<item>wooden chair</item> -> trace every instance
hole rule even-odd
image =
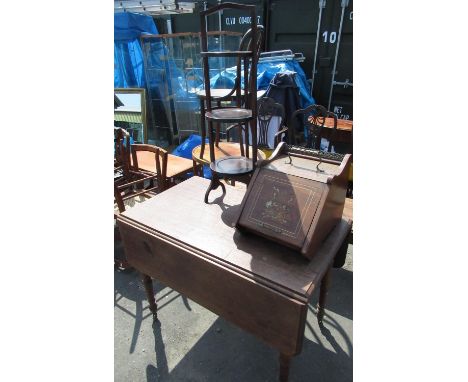
[[[146,199],[155,195],[156,187],[148,188],[147,184],[151,183],[156,177],[156,174],[148,174],[132,171],[130,167],[130,146],[129,133],[125,130],[121,128],[114,128],[114,219],[121,213]],[[131,268],[124,256],[114,256],[114,265],[119,269],[123,270]],[[114,226],[115,246],[120,242],[120,235],[114,221]]]
[[[122,169],[125,174],[119,177],[114,176],[114,218],[121,213],[130,208],[154,196],[158,193],[162,192],[174,184],[177,179],[186,174],[192,170],[192,161],[172,155],[165,150],[156,146],[145,144],[139,144],[123,145],[123,137],[117,143],[119,150],[118,158],[123,158]],[[127,269],[129,266],[125,259],[115,257],[114,262],[119,269]],[[119,241],[119,234],[116,230],[116,240]],[[131,157],[129,154],[131,150]]]
[[[292,132],[293,134],[297,132],[297,127],[299,122],[302,122],[307,129],[308,133],[306,144],[306,146],[315,149],[320,150],[321,137],[325,136],[329,140],[328,149],[330,153],[337,133],[338,126],[340,125],[340,130],[352,131],[352,121],[338,120],[336,114],[328,110],[324,107],[320,105],[312,105],[306,108],[298,110],[293,113],[290,124],[293,129]],[[353,196],[353,162],[350,166],[350,171],[348,175],[348,182],[347,197],[352,198]],[[295,136],[294,141],[297,145],[297,139]],[[331,126],[331,133],[325,130],[330,130]]]
[[[293,130],[289,133],[295,135],[301,126],[305,126],[307,133],[306,146],[310,148],[320,150],[320,144],[323,133],[324,126],[328,118],[333,118],[333,129],[329,139],[328,152],[331,152],[332,143],[337,127],[337,117],[333,112],[329,111],[323,106],[315,104],[309,106],[306,108],[297,110],[292,114],[291,119],[290,126]],[[293,142],[297,143],[297,137],[294,137]]]
[[[258,146],[262,149],[275,149],[281,140],[283,135],[289,130],[284,124],[285,111],[283,106],[272,99],[267,97],[263,97],[258,102]],[[273,141],[271,138],[273,135]]]
[[[191,160],[170,154],[165,150],[157,146],[146,144],[131,144],[131,155],[130,172],[150,176],[154,176],[157,181],[159,189],[158,191],[161,192],[174,185],[177,180],[185,176],[193,170],[193,164]]]
[[[116,219],[119,214],[136,205],[143,202],[157,194],[156,190],[158,186],[154,187],[145,188],[144,184],[153,180],[156,176],[146,176],[128,183],[121,182],[120,184],[114,180],[114,245],[117,245],[121,241],[120,234],[116,225]],[[124,254],[120,257],[114,257],[114,266],[121,270],[125,270],[131,268],[126,259]]]
[[[121,128],[114,128],[114,187],[115,207],[122,213],[125,209],[125,201],[137,196],[136,188],[140,190],[139,194],[143,194],[149,191],[148,188],[144,187],[145,182],[148,183],[157,178],[157,174],[153,173],[147,173],[139,171],[135,171],[131,166],[130,154],[131,146],[129,138],[129,133],[125,130]]]
[[[257,113],[258,136],[257,139],[259,150],[262,150],[266,155],[268,157],[276,147],[282,139],[282,136],[289,130],[284,124],[285,111],[283,106],[271,98],[263,97],[258,100]],[[227,138],[229,141],[229,133],[231,129],[235,127],[235,125],[231,125],[226,130],[227,134]],[[251,133],[248,138],[252,140]],[[241,133],[245,134],[244,128]]]

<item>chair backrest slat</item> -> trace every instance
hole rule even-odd
[[[271,98],[265,97],[261,97],[258,102],[258,120],[259,124],[258,131],[258,145],[264,147],[268,147],[268,133],[271,126],[271,122],[274,117],[279,117],[280,121],[278,127],[278,131],[280,130],[284,122],[285,111],[283,106],[281,104],[277,103]]]

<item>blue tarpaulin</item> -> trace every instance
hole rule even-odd
[[[299,90],[300,102],[299,108],[304,108],[315,103],[315,101],[310,93],[310,86],[306,79],[305,73],[296,60],[281,60],[259,62],[257,69],[257,90],[267,90],[271,83],[277,73],[286,73],[295,72],[294,80]],[[184,73],[173,63],[169,60],[170,71],[167,75],[171,80],[169,82],[175,95],[174,99],[178,101],[185,101],[179,103],[179,108],[183,108],[194,111],[199,109],[199,101],[194,92],[189,92],[184,84],[186,83]],[[224,69],[219,73],[210,78],[210,88],[233,88],[236,76],[236,66]],[[200,73],[198,84],[194,84],[197,90],[203,89],[202,75]],[[159,59],[157,54],[152,54],[152,60],[157,60]],[[160,47],[154,48],[155,52],[165,47],[162,43]],[[161,79],[154,77],[151,81],[161,82]],[[242,78],[241,83],[243,86],[243,70],[241,73]]]
[[[172,151],[172,154],[178,156],[188,159],[192,159],[192,150],[198,146],[202,144],[202,140],[200,135],[192,134],[182,143]],[[208,165],[203,165],[203,174],[204,178],[211,179],[211,171]],[[207,137],[205,140],[206,144],[206,148],[208,149],[209,141]],[[190,172],[190,177],[192,174]]]
[[[296,72],[295,80],[299,90],[301,102],[301,107],[304,108],[316,102],[310,94],[310,86],[303,70],[298,62],[293,60],[276,61],[270,62],[259,62],[257,68],[257,90],[266,90],[275,76],[276,73],[289,72]],[[214,76],[210,80],[210,86],[213,88],[232,88],[236,77],[236,67],[231,67]]]
[[[141,34],[157,34],[158,32],[152,17],[146,15],[124,12],[114,14],[114,87],[128,88],[131,87],[145,87],[146,85],[143,63],[143,55],[139,41]]]

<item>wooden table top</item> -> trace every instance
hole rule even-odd
[[[218,148],[215,144],[215,158],[220,159],[227,156],[241,156],[239,143],[231,142],[219,142]],[[205,146],[205,149],[203,159],[200,159],[201,145],[196,146],[192,151],[192,159],[196,162],[200,164],[205,164],[209,165],[210,163],[209,145],[208,142]],[[258,159],[265,159],[266,157],[265,153],[260,149],[258,149]],[[251,158],[252,156],[252,148],[253,147],[249,146],[249,152]]]
[[[333,261],[334,255],[350,231],[352,223],[352,218],[346,214],[328,237],[312,260],[308,260],[293,250],[251,234],[241,233],[233,227],[239,211],[240,205],[246,188],[226,186],[227,191],[223,199],[220,187],[213,191],[214,201],[208,205],[204,203],[203,196],[209,185],[209,180],[198,177],[193,177],[122,213],[118,219],[159,237],[175,246],[186,248],[192,253],[204,258],[208,261],[216,263],[252,280],[256,283],[275,290],[291,298],[304,302],[308,301],[314,289]]]
[[[170,154],[168,154],[167,177],[172,177],[178,175],[183,174],[193,169],[193,164],[191,160]],[[140,169],[155,173],[156,173],[156,165],[155,154],[151,152],[145,151],[137,151],[137,155],[138,165]],[[133,165],[133,160],[131,157],[131,165]]]

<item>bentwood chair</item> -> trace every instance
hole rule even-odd
[[[259,39],[255,5],[247,5],[232,3],[222,3],[200,12],[201,30],[201,55],[203,62],[204,84],[206,96],[206,107],[204,115],[208,125],[208,131],[210,154],[210,166],[212,173],[212,179],[205,195],[205,203],[207,203],[210,191],[220,186],[225,193],[225,186],[220,182],[220,178],[235,179],[248,183],[251,174],[255,168],[258,157],[257,140],[257,64],[261,47]],[[231,51],[208,51],[207,34],[207,17],[225,10],[232,10],[245,11],[251,18],[251,31],[245,43],[245,50]],[[235,96],[234,106],[212,106],[212,101],[210,79],[210,59],[229,57],[237,59],[236,74],[236,79],[231,95]],[[213,126],[221,123],[225,123],[245,126],[245,132],[250,130],[253,138],[251,148],[248,140],[249,134],[245,134],[245,150],[242,142],[239,143],[240,149],[240,155],[228,155],[222,158],[215,158],[215,140]],[[243,71],[243,79],[241,75]]]
[[[242,89],[240,76],[236,76],[233,87],[222,89],[210,89],[211,102],[216,103],[217,107],[221,108],[222,103],[237,101],[238,90],[240,87],[241,104],[245,104],[245,94],[244,89]],[[244,148],[234,145],[231,143],[220,142],[220,124],[214,124],[215,130],[214,146],[215,154],[215,158],[220,158],[227,155],[244,155]],[[202,144],[194,150],[195,156],[194,160],[201,163],[205,156],[205,146],[206,130],[205,126],[206,98],[207,93],[205,89],[197,92],[200,102],[201,132],[202,140]],[[253,39],[251,27],[243,36],[239,45],[239,51],[248,51],[252,49]],[[264,27],[258,24],[257,29],[256,59],[257,63],[261,52],[261,48],[264,36]],[[241,58],[237,57],[236,68],[238,71],[241,66]],[[257,93],[257,99],[263,96],[265,90],[259,90]]]

